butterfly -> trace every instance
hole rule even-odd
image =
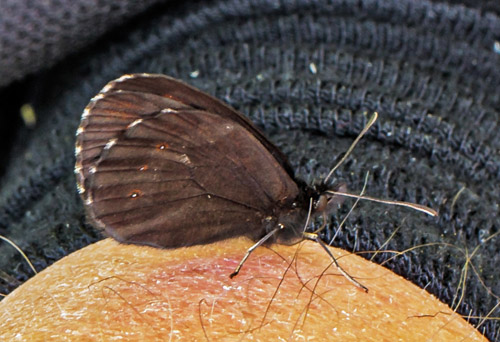
[[[273,243],[292,244],[307,239],[320,243],[343,274],[360,288],[367,289],[347,274],[340,266],[316,233],[305,232],[309,219],[332,211],[347,196],[407,206],[435,215],[432,209],[412,203],[380,200],[346,193],[344,184],[331,187],[327,182],[334,170],[318,185],[312,187],[296,177],[285,155],[245,116],[221,101],[179,80],[160,74],[130,74],[109,82],[90,102],[84,110],[76,136],[76,161],[75,170],[78,190],[83,201],[88,220],[96,227],[120,242],[153,246],[163,248],[174,248],[208,243],[237,236],[246,236],[256,242],[247,252],[232,276],[236,275],[252,251],[260,245]],[[376,115],[366,129],[375,121]]]

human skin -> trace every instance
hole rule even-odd
[[[333,267],[329,267],[331,261],[318,244],[309,241],[293,246],[275,245],[257,248],[244,265],[239,275],[230,280],[229,276],[253,241],[243,238],[238,238],[207,245],[165,250],[141,246],[121,244],[111,239],[106,239],[82,249],[64,258],[26,282],[0,302],[1,341],[76,341],[85,340],[108,341],[118,339],[129,341],[389,341],[487,341],[484,337],[450,308],[425,291],[381,266],[339,249],[330,249],[343,268],[369,289],[368,293],[353,285]]]

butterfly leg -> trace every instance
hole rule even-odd
[[[337,268],[344,277],[351,282],[356,286],[360,288],[366,292],[368,292],[368,288],[357,281],[344,270],[338,263],[336,259],[331,252],[324,242],[320,239],[318,235],[314,233],[303,233],[303,237],[306,239],[319,243],[321,247],[325,250],[330,257]]]
[[[256,248],[260,246],[272,236],[281,229],[284,227],[282,226],[281,225],[271,231],[262,238],[256,243],[248,249],[245,255],[240,262],[233,273],[230,274],[230,278],[232,278],[238,274],[241,268],[250,255]]]

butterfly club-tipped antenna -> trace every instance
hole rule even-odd
[[[327,176],[323,179],[322,184],[327,184],[328,181],[339,166],[343,164],[346,159],[347,159],[354,149],[355,147],[361,139],[373,125],[376,121],[378,117],[378,113],[374,111],[370,119],[363,129],[358,135],[354,141],[348,149],[344,154],[340,161],[331,169]]]
[[[345,161],[350,155],[360,140],[364,136],[377,120],[378,116],[378,112],[373,112],[373,113],[369,120],[348,149],[334,167],[330,171],[327,176],[323,179],[316,189],[319,193],[319,197],[316,201],[314,207],[316,213],[320,213],[323,218],[323,223],[319,229],[315,233],[322,231],[326,226],[327,215],[335,205],[339,205],[343,203],[342,194],[347,193],[347,186],[345,183],[337,184],[335,191],[331,191],[331,185],[328,185],[329,180],[333,174]]]
[[[320,205],[323,196],[330,195],[328,201],[329,202],[334,201],[338,201],[338,196],[354,198],[363,200],[367,200],[379,203],[401,206],[423,212],[431,216],[436,216],[438,215],[437,211],[431,208],[421,205],[409,202],[379,199],[374,197],[351,194],[344,191],[325,190],[321,195],[318,201],[318,206],[326,207],[325,204]],[[328,181],[336,170],[347,158],[352,152],[357,144],[360,140],[374,124],[378,117],[378,113],[374,112],[370,119],[363,129],[359,134],[341,159],[331,170],[323,180],[322,185],[326,185]]]
[[[305,240],[310,240],[319,244],[331,258],[332,262],[343,276],[357,287],[368,293],[368,288],[356,280],[340,266],[328,247],[317,234],[326,227],[326,216],[333,203],[341,203],[340,197],[347,197],[359,199],[368,200],[379,203],[396,205],[410,208],[415,210],[420,211],[432,216],[437,216],[437,211],[422,205],[408,202],[397,201],[380,199],[372,197],[347,193],[345,183],[338,186],[338,191],[329,189],[322,191],[317,200],[310,199],[309,211],[303,228],[302,237]],[[376,121],[378,117],[378,113],[374,112],[372,116],[341,159],[330,171],[326,177],[322,181],[320,186],[324,188],[335,171],[348,157],[360,140],[373,125]],[[235,270],[230,276],[231,279],[238,274],[241,268],[252,252],[258,247],[262,245],[274,235],[286,227],[280,223],[273,229],[251,247],[247,251]],[[307,232],[306,233],[311,217],[320,214],[323,216],[323,225],[317,230],[311,233]]]
[[[316,231],[312,233],[308,233],[304,231],[303,235],[304,239],[315,241],[328,253],[333,263],[345,278],[368,293],[368,288],[363,285],[349,275],[338,263],[336,259],[326,245],[320,238],[318,233],[325,228],[328,209],[332,207],[332,204],[341,203],[340,197],[348,197],[358,199],[367,200],[379,203],[401,206],[413,209],[427,214],[431,216],[436,216],[439,214],[434,209],[414,203],[399,201],[380,199],[368,196],[351,194],[346,192],[345,184],[339,187],[338,191],[325,189],[320,195],[315,204],[315,211],[323,216],[323,225]],[[368,131],[376,121],[378,117],[378,113],[374,112],[370,119],[338,163],[334,166],[323,180],[321,184],[323,188],[327,186],[329,180],[337,169],[346,160],[360,140]]]

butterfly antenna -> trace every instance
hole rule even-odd
[[[367,200],[379,203],[394,205],[410,208],[419,211],[423,212],[431,216],[436,216],[438,215],[437,211],[431,208],[421,205],[414,203],[401,201],[385,200],[367,196],[363,196],[347,193],[334,191],[330,190],[326,190],[325,193],[359,199],[362,200]]]
[[[328,180],[333,174],[336,169],[344,162],[351,153],[359,141],[366,133],[371,127],[374,124],[378,117],[378,113],[377,112],[373,112],[373,114],[368,122],[351,145],[342,158],[331,170],[328,175],[324,178],[323,183],[324,184],[326,184]]]

